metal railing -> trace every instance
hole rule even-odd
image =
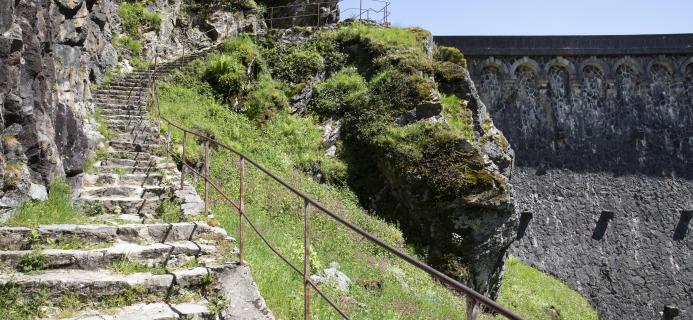
[[[336,9],[330,12],[322,12],[323,8],[332,6],[336,7],[346,0],[334,0],[328,1],[280,6],[269,7],[265,11],[265,19],[270,29],[274,28],[275,21],[280,22],[287,20],[292,21],[299,18],[309,18],[314,17],[314,23],[316,27],[326,25],[331,15],[338,13],[341,20],[344,15],[350,14],[348,19],[363,20],[372,20],[387,24],[390,16],[390,2],[381,0],[369,0],[372,2],[379,3],[383,6],[378,5],[375,9],[371,6],[364,6],[364,0],[359,0],[359,7],[354,7],[343,9]],[[276,16],[275,13],[280,12],[284,12],[289,9],[294,8],[306,8],[309,7],[315,7],[314,12],[308,12],[300,14],[283,16]]]
[[[310,207],[314,208],[376,245],[430,275],[434,278],[458,292],[465,294],[473,310],[475,306],[480,305],[491,311],[502,315],[513,320],[524,320],[521,316],[506,308],[495,301],[481,294],[426,264],[421,262],[398,249],[388,244],[356,225],[344,219],[308,195],[297,189],[243,153],[212,138],[185,128],[165,117],[161,113],[158,97],[158,89],[156,84],[158,77],[158,66],[155,58],[154,67],[147,78],[150,97],[149,106],[159,119],[167,124],[170,134],[172,128],[182,132],[182,155],[178,156],[173,153],[167,142],[167,153],[175,160],[181,164],[180,188],[184,188],[184,178],[187,170],[193,175],[204,180],[204,203],[205,213],[209,208],[210,198],[209,193],[210,187],[218,193],[222,200],[235,208],[239,216],[239,232],[238,243],[240,264],[244,264],[244,223],[246,223],[270,250],[294,271],[303,278],[304,294],[304,313],[305,319],[310,319],[311,309],[310,295],[312,289],[341,316],[345,319],[351,318],[330,299],[324,293],[310,277],[310,252],[311,244],[310,221]],[[275,248],[246,214],[245,202],[246,180],[246,166],[248,163],[301,199],[303,203],[303,264],[302,269],[293,264]],[[222,190],[221,184],[215,181],[210,175],[209,154],[211,146],[227,151],[239,158],[239,199],[233,199]],[[204,157],[204,161],[201,172],[186,161],[186,142],[189,136],[194,137],[201,141]],[[468,311],[467,317],[470,319],[474,316]]]

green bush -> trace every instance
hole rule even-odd
[[[251,119],[259,123],[263,123],[269,119],[279,111],[285,110],[289,110],[289,103],[288,99],[284,93],[280,88],[280,84],[268,77],[262,77],[259,81],[251,86],[247,96],[243,103],[242,109],[243,113]]]
[[[396,69],[388,69],[376,75],[370,82],[371,93],[375,104],[386,108],[384,112],[392,116],[398,116],[407,111],[410,110],[423,101],[429,99],[433,84],[419,75],[408,75]]]
[[[141,2],[124,2],[119,5],[117,12],[122,21],[122,25],[126,32],[134,36],[140,36],[140,27],[146,28],[146,30],[153,30],[158,31],[160,30],[161,20],[160,15],[156,12],[149,11]]]
[[[47,257],[39,252],[33,251],[29,253],[22,256],[15,269],[20,272],[25,273],[44,270],[47,263]]]
[[[452,47],[440,46],[436,46],[434,54],[434,59],[441,61],[446,61],[451,62],[465,68],[467,67],[467,62],[464,56],[460,50],[456,48]]]
[[[355,68],[347,68],[340,71],[325,81],[315,87],[313,98],[308,105],[310,111],[325,117],[329,117],[334,116],[341,117],[347,109],[352,109],[363,108],[367,104],[368,96],[368,87],[364,78],[360,76]]]
[[[142,44],[137,40],[128,35],[117,35],[113,37],[112,43],[117,47],[129,50],[131,54],[138,55],[142,52],[143,48]]]
[[[305,46],[292,46],[290,47],[279,47],[269,50],[268,55],[268,62],[272,71],[272,75],[277,78],[290,84],[299,84],[309,80],[321,72],[325,71],[325,61],[321,55],[313,49]]]
[[[202,68],[202,72],[203,78],[211,84],[216,91],[224,97],[228,99],[239,95],[247,81],[246,68],[235,56],[226,54],[216,54],[209,57]]]

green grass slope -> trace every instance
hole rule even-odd
[[[304,173],[311,164],[330,162],[321,146],[321,131],[314,119],[295,117],[282,110],[261,125],[244,115],[232,111],[230,107],[216,98],[210,85],[190,75],[178,74],[159,87],[159,99],[162,114],[176,123],[210,136],[245,153],[294,186],[310,195],[346,219],[358,225],[390,244],[412,253],[397,226],[386,222],[362,209],[354,193],[347,188],[320,183]],[[311,210],[311,233],[312,239],[311,272],[316,273],[335,262],[340,263],[340,270],[354,281],[349,291],[342,293],[329,284],[319,285],[333,301],[355,319],[463,319],[465,312],[464,299],[434,281],[424,272],[419,271],[362,238],[315,210]],[[272,244],[296,266],[302,270],[303,238],[302,201],[279,185],[248,165],[246,206],[247,215]],[[561,319],[596,319],[595,312],[584,299],[559,281],[511,258],[501,290],[500,302],[516,310],[528,319],[552,319],[550,308],[558,310]],[[246,226],[245,258],[249,263],[262,294],[278,319],[301,319],[303,312],[303,298],[302,279],[282,261]],[[211,148],[211,175],[233,199],[237,199],[239,190],[238,157],[218,148]],[[234,208],[211,191],[212,206],[218,221],[209,221],[222,225],[234,236],[238,236],[238,215]],[[186,160],[199,168],[202,160],[200,142],[189,137],[185,142],[181,132],[163,125],[163,129],[171,134],[174,142],[173,153],[181,156],[183,142],[187,147]],[[338,315],[314,293],[313,319],[337,319]],[[203,192],[203,184],[197,183],[198,191]]]

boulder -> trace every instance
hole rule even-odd
[[[330,268],[325,269],[318,274],[311,276],[311,280],[317,284],[325,283],[333,286],[340,291],[344,292],[348,292],[352,284],[352,282],[350,278],[339,270],[340,266],[337,262],[333,262],[330,264]]]

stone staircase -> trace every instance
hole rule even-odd
[[[179,190],[180,173],[175,165],[165,157],[165,139],[159,135],[159,123],[147,114],[147,81],[150,71],[131,73],[99,89],[92,98],[101,112],[111,134],[105,157],[96,163],[92,172],[85,174],[76,201],[94,214],[96,223],[81,225],[44,225],[37,228],[0,226],[0,288],[10,289],[27,299],[41,299],[46,319],[117,319],[121,320],[184,319],[273,319],[254,283],[248,267],[239,265],[234,241],[223,229],[208,225],[209,212],[202,212],[204,204],[192,186],[186,182],[183,189]],[[165,202],[179,207],[180,222],[164,223],[157,211]],[[196,58],[203,52],[161,66],[159,71],[164,74]]]

